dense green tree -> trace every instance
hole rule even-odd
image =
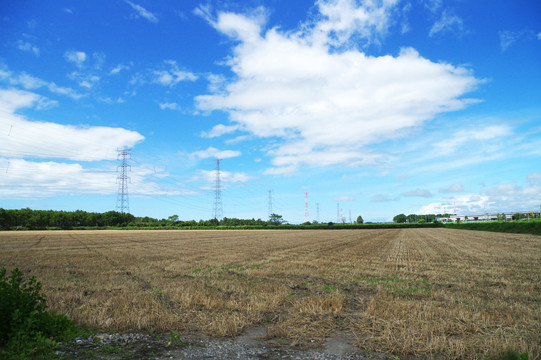
[[[398,214],[400,215],[396,215],[393,219],[393,222],[398,223],[405,223],[407,218],[405,214]]]
[[[279,225],[283,223],[284,223],[284,221],[282,217],[282,215],[276,214],[274,213],[270,215],[269,219],[269,223],[275,225]]]
[[[359,224],[363,224],[364,222],[364,221],[362,217],[362,216],[359,215],[357,218],[356,223]]]

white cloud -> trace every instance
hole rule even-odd
[[[389,195],[391,194],[385,193],[381,194],[378,194],[374,195],[370,201],[375,203],[384,202],[390,202],[398,200],[398,198],[394,198]]]
[[[48,82],[41,79],[33,76],[24,72],[17,75],[15,75],[6,68],[3,71],[0,69],[2,80],[7,81],[10,85],[21,86],[27,90],[33,90],[38,89],[43,87],[47,88],[50,92],[67,96],[73,99],[78,99],[84,96],[79,94],[72,89],[71,88],[61,87],[57,85],[53,82]]]
[[[66,61],[74,63],[77,67],[81,68],[84,64],[87,58],[86,52],[70,50],[72,51],[66,51],[64,55]]]
[[[311,30],[310,36],[314,44],[325,44],[340,47],[348,43],[351,38],[362,39],[366,45],[373,43],[379,43],[379,39],[384,36],[387,32],[391,22],[393,9],[399,0],[386,0],[364,1],[360,4],[353,0],[318,0],[316,3],[318,7],[321,18],[314,26]]]
[[[40,55],[40,51],[39,48],[27,42],[20,40],[17,42],[17,46],[19,50],[26,51],[34,53],[34,55],[38,56]]]
[[[425,0],[423,1],[425,5],[430,11],[434,13],[441,8],[443,4],[443,0]]]
[[[221,91],[196,97],[196,106],[203,111],[221,110],[229,113],[232,125],[259,137],[280,137],[283,141],[267,153],[272,157],[273,173],[280,173],[280,166],[290,170],[301,165],[370,164],[376,163],[381,156],[370,151],[366,146],[389,139],[403,136],[403,130],[421,125],[439,113],[461,109],[472,101],[462,98],[464,94],[474,89],[479,82],[467,69],[443,63],[436,63],[424,58],[411,48],[402,49],[398,56],[369,56],[357,50],[332,51],[327,44],[311,41],[315,33],[301,34],[271,29],[262,33],[260,19],[236,14],[235,19],[243,18],[239,26],[224,14],[219,14],[216,21],[208,20],[217,30],[239,41],[226,63],[236,75]],[[313,26],[314,32],[344,27],[344,31],[335,40],[346,41],[350,22],[354,23],[361,20],[339,20],[337,12],[348,8],[353,3],[340,1],[327,9],[331,3],[318,3],[329,11],[322,23]],[[370,2],[372,12],[377,10],[374,4],[380,4],[379,13],[384,19],[392,2]]]
[[[479,194],[465,194],[452,196],[439,202],[434,202],[422,207],[419,211],[420,214],[439,213],[452,213],[456,209],[456,214],[482,214],[488,212],[504,212],[525,211],[538,210],[541,199],[539,195],[541,192],[541,174],[537,172],[532,172],[526,179],[529,185],[525,186],[520,186],[513,182],[500,184],[480,191]]]
[[[159,70],[152,70],[152,82],[160,85],[173,87],[178,83],[182,81],[194,81],[198,79],[198,76],[190,72],[180,70],[174,60],[168,60],[164,62],[167,69]]]
[[[46,85],[46,82],[38,78],[37,78],[25,73],[21,73],[16,79],[12,78],[10,82],[15,85],[16,84],[20,84],[24,88],[30,90],[36,89],[42,87]]]
[[[432,37],[439,33],[456,31],[461,34],[464,28],[463,21],[460,17],[455,14],[450,13],[448,10],[443,11],[439,20],[434,23],[429,33],[429,36]]]
[[[101,79],[101,77],[97,75],[89,73],[77,72],[76,71],[71,73],[68,76],[69,78],[78,82],[79,86],[89,89],[91,88],[98,83]]]
[[[41,158],[57,158],[87,161],[116,159],[116,149],[120,147],[130,147],[143,140],[143,136],[136,132],[120,128],[64,125],[48,122],[30,121],[21,116],[14,114],[18,109],[35,106],[39,108],[48,105],[48,100],[34,93],[21,90],[9,89],[11,90],[0,90],[0,127],[11,134],[0,143],[0,156],[12,158],[24,158],[28,157]]]
[[[5,165],[6,170],[0,180],[0,198],[26,198],[31,197],[40,198],[49,197],[62,194],[69,195],[76,193],[90,193],[107,194],[114,193],[116,189],[114,169],[109,169],[111,172],[90,170],[86,170],[79,164],[70,164],[54,162],[41,162],[27,161],[23,159],[4,159],[0,158],[0,163]]]
[[[180,108],[180,106],[176,103],[171,103],[165,102],[167,103],[162,103],[161,102],[160,107],[163,111],[164,109],[173,110],[179,110]]]
[[[220,170],[220,180],[223,186],[227,186],[227,184],[238,183],[244,183],[254,179],[253,177],[244,173],[235,173],[227,171]],[[205,183],[213,185],[216,179],[217,174],[216,170],[198,170],[199,175],[192,180],[203,180]],[[209,185],[203,186],[205,189]]]
[[[541,32],[537,34],[537,39],[540,40],[541,40]]]
[[[128,4],[137,12],[138,16],[140,16],[153,23],[157,23],[159,21],[158,20],[157,16],[147,10],[143,7],[128,0],[124,1]]]
[[[541,173],[539,172],[533,172],[527,176],[527,181],[530,183],[537,183],[541,184]]]
[[[416,190],[409,191],[402,194],[402,196],[411,197],[426,197],[424,198],[432,197],[432,195],[430,191],[422,189],[414,189]]]
[[[201,133],[201,136],[207,138],[212,138],[221,136],[225,134],[234,132],[238,129],[238,125],[227,126],[222,124],[218,124],[211,129],[211,131]]]
[[[355,201],[356,199],[355,197],[347,196],[339,196],[341,197],[337,197],[333,198],[333,201],[336,202],[348,202]]]
[[[513,132],[510,126],[503,124],[496,125],[482,125],[482,131],[479,131],[479,124],[475,128],[459,130],[449,136],[444,140],[438,142],[433,145],[436,153],[444,153],[449,154],[462,148],[468,145],[472,145],[479,149],[481,143],[488,143],[489,140],[500,142],[502,138],[510,136]]]
[[[118,65],[112,69],[111,70],[109,74],[111,75],[115,75],[119,73],[124,70],[128,70],[130,67],[126,65],[120,64]]]
[[[456,214],[467,214],[484,213],[494,205],[489,196],[474,194],[466,194],[455,196],[444,201],[431,203],[420,208],[417,214],[443,214],[445,213],[452,214],[456,212]]]
[[[220,150],[213,147],[210,147],[205,150],[196,151],[191,154],[192,157],[196,159],[204,159],[211,158],[224,159],[236,157],[241,156],[241,152],[237,151],[229,150]]]
[[[501,50],[504,51],[506,50],[522,36],[521,32],[505,31],[500,31],[499,33]]]
[[[49,161],[38,162],[21,159],[9,159],[0,157],[0,170],[3,174],[0,178],[0,198],[5,199],[38,198],[45,198],[64,195],[99,194],[117,194],[118,185],[116,181],[118,174],[116,164],[107,164],[100,168],[85,168],[80,164],[72,164]],[[186,193],[177,189],[165,189],[152,180],[168,175],[162,170],[143,164],[142,165],[130,167],[129,175],[130,179],[129,188],[130,196],[180,195]]]
[[[297,173],[297,167],[292,165],[288,166],[284,166],[276,168],[270,168],[264,171],[264,174],[269,175],[278,175],[289,176],[293,175]]]
[[[456,193],[464,191],[464,187],[460,184],[456,183],[446,188],[441,188],[439,189],[439,193]]]

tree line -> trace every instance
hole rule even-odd
[[[425,222],[428,223],[437,221],[438,218],[447,218],[452,214],[431,214],[423,215],[411,214],[407,215],[403,214],[399,214],[393,217],[393,223],[421,223]]]
[[[178,215],[173,215],[165,219],[158,219],[150,217],[137,217],[131,214],[112,211],[102,213],[88,212],[82,210],[70,211],[40,210],[33,210],[29,208],[17,209],[6,209],[0,208],[0,230],[12,230],[21,229],[34,230],[57,229],[72,229],[118,227],[150,228],[181,227],[210,227],[223,226],[227,227],[279,225],[285,222],[280,214],[272,214],[268,221],[257,219],[244,219],[230,218],[202,220],[197,221],[193,220],[184,221],[179,219]]]

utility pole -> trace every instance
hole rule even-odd
[[[221,192],[220,169],[220,159],[216,159],[216,168],[215,191],[214,214],[214,219],[220,220],[223,218],[223,214],[222,199]]]
[[[128,159],[131,158],[130,149],[117,149],[118,154],[117,157],[121,162],[117,169],[118,174],[117,178],[118,188],[116,210],[122,213],[129,213],[128,185],[129,178],[127,174],[131,167],[128,163]]]
[[[319,224],[320,220],[319,205],[319,204],[320,203],[316,203],[316,211],[317,217],[316,215],[316,220]]]

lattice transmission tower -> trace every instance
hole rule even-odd
[[[308,193],[309,192],[305,192],[305,212],[304,216],[305,222],[309,222],[310,221],[309,210]]]
[[[268,219],[270,220],[273,213],[272,204],[272,190],[268,190]]]
[[[216,168],[215,191],[214,214],[214,218],[220,220],[223,218],[222,196],[221,191],[220,167],[220,159],[216,159]]]
[[[120,160],[120,165],[117,166],[117,170],[118,174],[117,177],[118,189],[116,209],[118,212],[125,213],[129,213],[128,185],[130,179],[128,176],[128,171],[132,168],[128,163],[128,159],[131,159],[130,149],[117,149],[118,154],[116,159]]]

